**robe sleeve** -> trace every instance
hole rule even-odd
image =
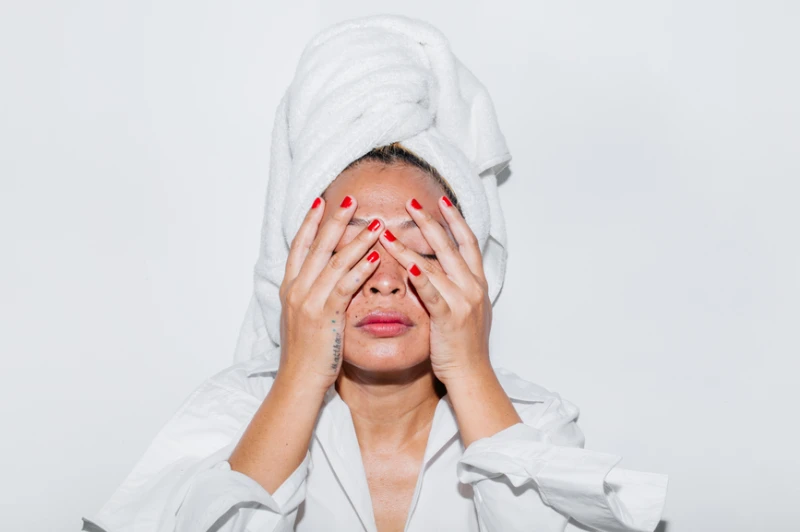
[[[260,403],[257,399],[241,391],[218,385],[211,381],[197,389],[158,434],[131,473],[94,518],[83,520],[82,532],[274,532],[293,529],[298,508],[305,498],[307,475],[311,467],[310,453],[288,478],[271,494],[253,479],[231,469],[228,459]]]
[[[557,397],[537,421],[516,424],[492,436],[473,442],[465,451],[458,465],[458,477],[461,482],[471,484],[482,532],[521,531],[562,532],[570,519],[592,529],[610,532],[652,532],[660,521],[666,497],[667,475],[619,469],[620,456],[583,450],[584,438],[576,423],[578,408]]]

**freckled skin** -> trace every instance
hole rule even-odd
[[[412,287],[405,270],[379,242],[369,251],[377,250],[382,258],[379,267],[364,283],[347,308],[343,354],[345,363],[373,374],[403,372],[411,370],[428,360],[430,321],[428,314]],[[399,229],[394,223],[410,219],[404,205],[409,198],[416,198],[438,221],[447,227],[436,203],[445,192],[433,179],[420,170],[407,166],[388,166],[373,162],[367,162],[340,174],[323,195],[328,205],[338,206],[346,194],[355,197],[358,204],[354,218],[382,219],[388,228],[405,244],[418,253],[430,254],[434,252],[418,228]],[[405,313],[416,325],[400,337],[376,339],[354,327],[359,318],[376,308],[388,308]],[[350,242],[363,228],[351,225],[347,228],[336,250]],[[334,209],[326,209],[324,220],[332,216]]]
[[[377,250],[381,258],[377,270],[366,279],[351,301],[345,313],[342,372],[352,380],[364,383],[387,383],[408,382],[422,375],[432,374],[430,363],[430,317],[409,281],[406,269],[378,242],[370,251]],[[407,166],[385,166],[379,163],[367,162],[341,174],[329,187],[323,196],[328,205],[338,207],[345,195],[356,197],[357,207],[354,218],[372,219],[379,218],[409,248],[421,254],[432,254],[433,250],[417,227],[401,229],[396,224],[411,218],[404,206],[407,199],[416,198],[443,226],[448,227],[436,204],[445,191],[432,178],[416,168]],[[358,426],[360,445],[376,522],[379,532],[403,531],[419,473],[430,427],[429,422],[422,430],[410,436],[400,447],[372,445],[367,441],[362,441]],[[376,338],[354,326],[364,315],[378,308],[402,312],[415,324],[405,334],[392,338]],[[341,249],[362,230],[364,226],[349,226],[335,250]],[[438,400],[434,395],[429,411],[430,418]],[[333,215],[333,208],[326,210],[325,217]]]

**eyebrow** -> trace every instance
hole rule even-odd
[[[371,219],[353,218],[348,223],[348,225],[358,226],[363,227],[367,227],[372,221]],[[418,227],[417,223],[412,219],[406,219],[397,225],[398,228],[403,229],[408,229]]]
[[[397,224],[397,228],[405,230],[405,229],[418,228],[418,226],[413,219],[406,219]],[[373,221],[371,219],[353,218],[348,223],[348,225],[366,227]],[[441,226],[446,230],[448,229],[442,224],[437,219],[437,223]]]

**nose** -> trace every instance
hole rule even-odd
[[[395,296],[402,299],[406,294],[406,278],[405,269],[379,242],[373,249],[377,250],[380,255],[381,259],[378,267],[375,271],[365,282],[362,287],[362,295],[367,298],[375,297],[380,295],[387,296]]]

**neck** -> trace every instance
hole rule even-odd
[[[369,372],[350,365],[345,362],[336,383],[337,392],[350,409],[356,433],[362,452],[390,453],[399,451],[410,445],[427,440],[434,413],[442,392],[428,361],[418,366],[397,372]]]

